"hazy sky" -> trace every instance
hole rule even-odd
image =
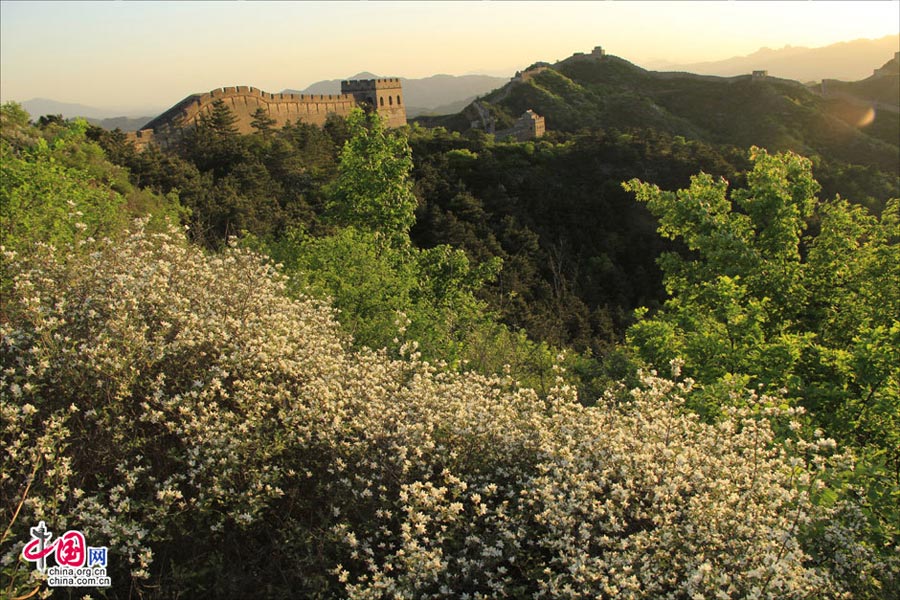
[[[869,2],[796,1],[792,2],[731,1],[711,2],[295,2],[66,2],[0,1],[0,99],[22,101],[38,97],[105,107],[166,107],[193,93],[229,85],[251,85],[274,93],[286,88],[301,89],[318,80],[341,78],[366,70],[382,76],[420,77],[439,73],[464,74],[473,72],[508,75],[539,60],[554,61],[601,44],[608,52],[639,64],[660,58],[682,63],[721,59],[749,54],[762,47],[780,48],[786,45],[815,47],[861,38],[879,38],[900,31],[900,1]]]

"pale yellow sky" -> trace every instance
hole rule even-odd
[[[764,46],[779,48],[787,45],[815,47],[862,38],[877,38],[900,32],[900,1],[871,2],[732,2],[713,2],[199,2],[0,2],[0,95],[3,101],[42,97],[103,107],[156,108],[170,105],[191,93],[228,85],[252,85],[268,91],[303,88],[317,80],[343,78],[365,70],[384,76],[422,77],[438,73],[461,74],[476,72],[508,75],[538,60],[554,61],[598,45],[637,64],[662,59],[685,63],[749,54]]]

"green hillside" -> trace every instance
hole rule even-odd
[[[546,118],[547,131],[568,132],[596,128],[626,130],[647,129],[713,144],[724,144],[744,148],[755,145],[774,151],[792,150],[803,154],[851,164],[869,165],[896,175],[900,161],[897,137],[890,135],[897,130],[900,114],[881,111],[874,123],[865,124],[858,115],[846,115],[833,100],[816,93],[797,82],[770,77],[754,78],[749,75],[729,78],[646,71],[620,58],[607,56],[600,58],[572,57],[553,66],[534,71],[483,98],[481,102],[495,118],[497,130],[504,127],[529,108]],[[441,125],[451,129],[464,130],[480,117],[471,105],[461,115],[428,121],[427,125]],[[859,82],[860,91],[866,86],[887,84]]]

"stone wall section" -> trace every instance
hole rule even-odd
[[[543,136],[546,130],[544,117],[529,109],[523,113],[511,128],[493,132],[496,140],[502,140],[511,137],[518,141],[524,141],[539,138]]]
[[[280,128],[289,122],[295,123],[299,122],[321,126],[325,123],[329,115],[347,116],[354,107],[372,107],[387,120],[388,127],[400,127],[406,124],[406,113],[399,78],[342,82],[342,94],[331,95],[269,93],[250,86],[225,87],[202,94],[191,95],[148,123],[139,131],[128,136],[140,149],[153,141],[165,148],[183,136],[185,131],[197,125],[202,115],[212,113],[214,101],[222,100],[236,117],[235,126],[240,133],[252,133],[253,114],[261,107],[275,122],[275,127]]]

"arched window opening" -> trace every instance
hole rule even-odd
[[[389,96],[388,98],[390,107],[391,106],[393,106],[393,97]]]
[[[399,94],[397,97],[397,104],[400,105],[401,105],[401,98]]]
[[[384,98],[382,97],[379,98],[380,104],[380,106],[383,107],[384,105]]]

